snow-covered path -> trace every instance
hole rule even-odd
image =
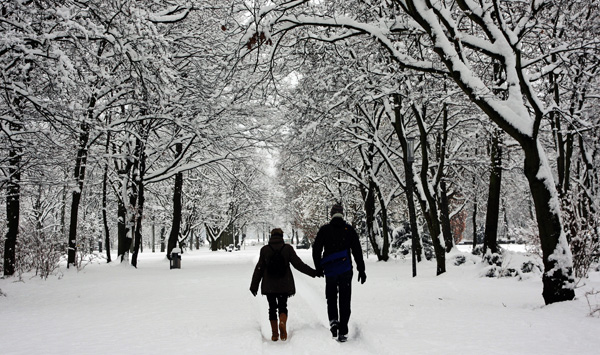
[[[289,300],[288,342],[271,342],[266,298],[252,296],[248,290],[259,246],[231,253],[202,250],[184,254],[181,270],[170,270],[163,254],[141,253],[138,270],[126,265],[96,263],[88,265],[81,271],[62,269],[60,278],[52,277],[46,281],[24,276],[24,282],[15,282],[14,278],[0,280],[0,289],[7,297],[0,296],[0,354],[62,354],[66,353],[113,354],[383,354],[597,354],[600,319],[588,316],[589,308],[584,292],[591,289],[600,290],[600,274],[594,272],[584,288],[577,290],[578,300],[549,306],[543,306],[540,280],[492,279],[478,277],[478,265],[456,267],[449,264],[449,273],[435,278],[433,262],[419,264],[419,277],[412,279],[409,260],[395,260],[385,263],[367,260],[367,282],[362,286],[354,280],[350,340],[343,345],[333,340],[328,332],[323,279],[312,279],[295,271],[297,295]],[[311,266],[310,250],[297,250],[298,254]]]

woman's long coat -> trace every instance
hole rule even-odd
[[[291,269],[290,264],[294,266],[294,268],[303,273],[314,278],[317,272],[312,268],[304,263],[297,255],[293,246],[284,244],[283,236],[272,236],[269,241],[269,245],[263,246],[260,251],[260,257],[253,274],[250,289],[253,292],[257,292],[262,279],[261,290],[262,295],[271,294],[286,294],[290,296],[295,294],[295,284]],[[277,278],[272,277],[267,271],[268,260],[274,255],[275,251],[282,249],[281,254],[286,261],[286,271],[283,277]]]

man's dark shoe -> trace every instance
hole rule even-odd
[[[330,329],[331,333],[334,338],[338,336],[338,330],[339,324],[337,320],[333,320],[331,321],[330,322]]]
[[[342,342],[342,343],[347,341],[347,335],[343,334],[339,334],[338,338],[338,342]]]

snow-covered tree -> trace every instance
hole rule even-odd
[[[399,0],[384,2],[352,1],[342,4],[332,1],[314,3],[307,1],[284,2],[272,4],[257,12],[252,26],[248,27],[246,38],[265,37],[264,43],[275,43],[273,54],[286,49],[277,45],[283,37],[293,35],[299,38],[335,42],[362,35],[367,36],[387,50],[400,68],[445,75],[453,79],[463,92],[492,121],[520,145],[524,155],[524,170],[534,202],[545,268],[543,296],[547,304],[574,298],[572,260],[560,213],[560,204],[550,165],[540,138],[542,124],[550,109],[539,98],[539,88],[532,81],[548,73],[541,64],[549,54],[539,50],[538,34],[543,32],[549,15],[558,11],[568,11],[568,18],[581,13],[580,9],[563,7],[552,1],[533,1],[529,3],[504,3],[491,0],[480,2],[464,0],[454,2],[446,1],[425,1]],[[495,84],[491,67],[493,62],[499,62],[506,77],[504,98],[494,94]],[[582,52],[596,50],[596,37],[585,38],[575,47],[572,42],[554,52]],[[412,37],[419,37],[417,50],[407,46],[414,42],[405,40]],[[595,8],[588,7],[588,14],[595,18]]]

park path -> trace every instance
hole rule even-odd
[[[253,297],[249,291],[251,276],[258,257],[260,245],[232,253],[201,250],[182,254],[182,269],[171,270],[163,254],[146,252],[141,254],[137,270],[127,264],[107,264],[98,259],[78,271],[74,269],[61,269],[58,277],[52,277],[45,281],[31,275],[24,275],[22,282],[2,280],[2,290],[6,297],[0,297],[0,353],[4,355],[41,353],[46,354],[64,354],[66,349],[77,353],[96,354],[163,354],[167,353],[190,354],[336,354],[346,348],[345,354],[381,354],[360,338],[362,334],[355,325],[351,330],[354,334],[348,343],[340,344],[331,338],[327,325],[323,279],[313,279],[295,271],[297,295],[290,299],[289,339],[285,342],[271,342],[266,297]],[[298,250],[299,254],[307,264],[312,265],[308,250]]]
[[[280,341],[274,342],[270,340],[271,331],[267,316],[268,312],[268,305],[265,297],[257,296],[254,302],[256,321],[259,325],[259,330],[263,340],[262,349],[262,354],[279,354],[283,353],[300,354],[378,354],[386,353],[378,349],[375,343],[368,340],[369,334],[364,331],[357,322],[351,320],[349,336],[349,341],[345,343],[338,343],[331,335],[328,329],[328,322],[326,310],[325,287],[325,282],[323,278],[317,278],[313,279],[292,268],[296,286],[296,295],[288,299],[288,340],[284,342]],[[305,250],[297,250],[298,254],[306,264],[313,266],[310,252]]]
[[[353,279],[352,310],[348,342],[341,344],[332,339],[328,330],[323,278],[313,279],[295,271],[297,294],[289,300],[288,341],[271,342],[266,298],[252,296],[249,287],[260,246],[249,246],[244,250],[233,252],[214,252],[204,249],[183,254],[181,269],[171,270],[164,254],[144,252],[140,256],[137,270],[127,264],[108,264],[99,259],[79,270],[62,268],[56,275],[44,281],[33,275],[23,275],[22,282],[16,278],[0,279],[0,288],[5,296],[0,296],[0,355],[40,354],[50,355],[68,352],[87,354],[162,355],[166,353],[211,355],[286,354],[361,354],[482,354],[562,354],[566,353],[597,354],[598,317],[590,317],[585,291],[600,289],[600,273],[593,273],[579,292],[576,301],[544,306],[540,295],[541,283],[538,276],[523,280],[481,278],[479,265],[448,266],[451,271],[435,277],[435,262],[419,263],[419,277],[411,278],[410,261],[399,258],[383,263],[372,258],[367,261],[367,281],[363,286]],[[298,255],[311,266],[310,250],[297,250]]]

